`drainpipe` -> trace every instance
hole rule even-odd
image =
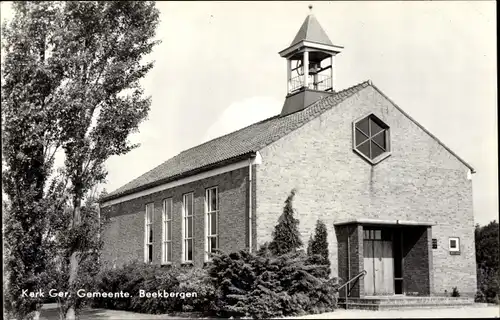
[[[349,232],[349,228],[348,226],[347,233],[347,281],[349,281],[351,277],[350,276],[350,249]],[[345,296],[345,301],[346,311],[348,308],[348,289],[349,285],[347,285],[345,291],[346,289]]]
[[[255,153],[255,157],[249,159],[249,180],[248,178],[249,184],[249,188],[248,186],[249,193],[248,202],[249,200],[248,206],[249,210],[248,221],[249,229],[248,227],[249,232],[248,236],[249,252],[252,252],[252,212],[253,214],[252,199],[253,201],[252,194],[253,190],[252,185],[253,181],[252,176],[253,172],[252,167],[253,169],[253,165],[258,165],[262,163],[262,158],[259,152],[258,151]]]
[[[248,228],[249,232],[248,237],[249,251],[251,254],[252,250],[252,168],[254,160],[253,158],[249,160],[249,180],[248,178],[249,184],[249,188],[248,186],[249,193],[249,197],[248,202],[249,200],[248,209],[249,207],[248,224]]]

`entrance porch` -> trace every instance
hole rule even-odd
[[[348,297],[365,298],[387,296],[430,296],[432,289],[432,223],[411,221],[390,220],[358,219],[335,224],[338,247],[338,265],[339,277],[345,282],[363,273],[364,274],[341,290],[340,297]]]

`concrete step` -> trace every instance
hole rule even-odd
[[[347,309],[375,310],[408,309],[437,308],[455,308],[459,306],[470,306],[475,304],[473,298],[431,297],[372,297],[368,298],[348,298]],[[338,303],[340,308],[346,308],[345,298],[340,298]]]

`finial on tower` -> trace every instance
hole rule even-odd
[[[313,6],[310,4],[308,7],[310,11],[311,14],[312,12]]]

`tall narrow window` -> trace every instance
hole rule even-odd
[[[150,203],[146,205],[145,220],[145,253],[144,255],[146,264],[147,263],[151,263],[153,259],[153,220],[154,204]]]
[[[183,262],[192,262],[193,260],[193,199],[193,193],[183,195],[183,257]]]
[[[162,263],[167,264],[172,262],[172,242],[171,244],[172,238],[172,199],[170,198],[163,201],[162,235],[163,233],[162,240]]]
[[[219,210],[218,195],[218,188],[216,187],[206,189],[205,204],[206,213],[205,218],[205,226],[206,242],[205,246],[207,254],[206,255],[206,260],[210,259],[208,253],[214,252],[219,247],[218,240],[218,214]]]

